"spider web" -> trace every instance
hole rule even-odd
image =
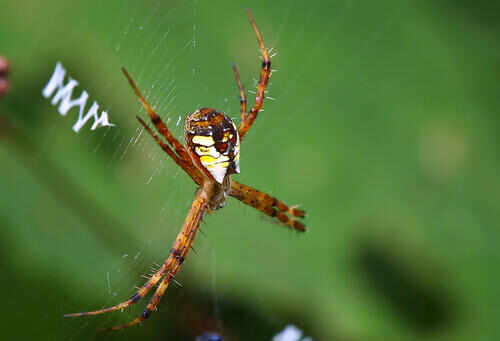
[[[196,64],[184,64],[180,66],[178,62],[195,55],[198,34],[196,24],[180,23],[175,16],[191,12],[191,18],[196,18],[196,2],[188,2],[170,7],[159,1],[150,2],[145,6],[139,6],[134,2],[128,1],[122,7],[119,13],[111,18],[115,21],[110,26],[115,27],[113,49],[121,64],[129,71],[147,100],[160,115],[173,133],[182,141],[184,111],[176,105],[179,88],[176,78],[180,67],[184,68],[181,73],[190,75],[184,87],[196,80]],[[153,143],[151,138],[138,126],[132,136],[120,128],[103,133],[102,142],[96,145],[94,152],[99,155],[102,151],[103,144],[112,143],[112,155],[108,162],[108,168],[115,168],[117,163],[126,162],[131,157],[131,153],[145,156],[150,167],[142,173],[142,177],[132,180],[146,191],[167,185],[169,190],[159,189],[163,192],[161,202],[152,203],[151,213],[153,224],[139,223],[135,231],[139,244],[129,249],[124,249],[121,257],[114,268],[110,268],[103,276],[103,287],[108,296],[101,305],[109,306],[119,303],[128,297],[135,291],[134,286],[124,284],[131,282],[130,276],[139,274],[147,275],[155,271],[164,260],[163,258],[156,259],[153,255],[161,254],[165,255],[179,229],[189,206],[189,197],[193,191],[181,195],[183,187],[187,187],[188,182],[179,175],[182,171]],[[97,326],[105,327],[123,323],[134,318],[141,313],[154,290],[149,295],[124,313],[106,314],[99,317],[100,322],[84,321],[71,325],[80,328],[80,332],[73,332],[67,339],[79,339]],[[138,105],[134,93],[127,89],[131,102],[136,104],[124,112],[110,109],[115,120],[123,125],[138,125],[134,118],[135,114],[145,117],[144,110]],[[146,280],[141,277],[132,280],[138,287]],[[174,42],[170,37],[175,33],[178,37]],[[185,72],[190,67],[192,72]],[[122,77],[121,81],[128,86]],[[120,74],[119,68],[115,71]]]
[[[200,17],[197,1],[190,1],[170,7],[159,1],[147,6],[131,9],[126,5],[113,17],[115,30],[112,45],[116,56],[131,74],[145,97],[177,137],[182,142],[184,114],[205,105],[212,106],[229,114],[237,122],[239,118],[239,107],[236,88],[230,66],[231,58],[240,59],[243,53],[247,53],[241,67],[258,65],[259,52],[242,10],[233,18],[235,22],[240,22],[239,28],[247,38],[243,44],[235,43],[215,61],[221,66],[216,69],[225,75],[214,80],[206,70],[212,68],[204,54],[213,54],[206,41],[200,41],[200,31],[208,25]],[[103,289],[108,296],[101,305],[109,306],[120,302],[129,296],[133,288],[123,284],[131,282],[131,275],[147,271],[153,258],[157,263],[164,262],[162,258],[157,259],[152,255],[164,255],[179,229],[192,196],[190,189],[185,194],[183,188],[193,188],[192,184],[181,175],[182,171],[153,143],[151,138],[139,127],[131,137],[118,127],[106,132],[93,151],[99,155],[103,143],[112,143],[112,154],[108,167],[114,167],[117,163],[125,161],[134,154],[141,154],[147,157],[150,168],[143,178],[133,179],[147,191],[160,187],[162,202],[152,204],[151,212],[153,225],[139,225],[138,239],[143,241],[138,250],[133,249],[124,250],[117,266],[102,274]],[[210,255],[210,281],[207,289],[211,296],[213,314],[217,322],[214,328],[223,331],[224,323],[218,303],[216,265],[217,252],[214,239],[198,236],[197,249],[199,253]],[[98,324],[91,321],[79,323],[72,321],[72,327],[80,328],[81,333],[74,332],[69,339],[78,338],[96,325],[108,326],[134,319],[142,310],[150,294],[143,301],[124,313],[106,314],[98,317]],[[286,27],[293,5],[288,9],[276,33],[268,32],[266,43],[268,47],[277,46],[282,31]],[[109,107],[111,119],[128,126],[127,121],[134,121],[132,116],[139,105],[135,104],[132,109],[122,113]],[[252,77],[245,82],[248,90],[249,105],[253,103],[253,90],[257,82],[255,69],[251,72],[244,72]],[[231,40],[230,33],[221,31],[214,34],[217,42],[217,34]],[[196,268],[196,255],[191,253],[188,258],[195,258],[187,263]],[[172,314],[167,303],[159,306],[168,311],[161,314]],[[138,285],[142,285],[144,278],[132,279]],[[303,69],[298,72],[292,82],[303,75]],[[135,101],[133,93],[127,89],[130,98]],[[273,137],[264,131],[263,138]],[[139,115],[146,116],[141,107]],[[224,58],[228,53],[236,55]],[[163,303],[169,300],[167,293]]]
[[[186,339],[185,334],[175,336],[174,324],[184,331],[224,330],[230,340],[268,340],[291,323],[313,339],[420,339],[437,335],[445,339],[498,339],[498,322],[498,273],[498,219],[498,73],[499,29],[495,2],[437,1],[267,1],[247,3],[231,1],[69,1],[51,0],[43,1],[3,1],[0,5],[0,53],[10,59],[9,92],[0,99],[0,230],[4,339],[91,339],[97,329],[125,322],[141,314],[145,301],[129,310],[87,318],[63,319],[62,314],[113,305],[130,296],[152,264],[163,262],[183,221],[196,187],[139,126],[133,115],[146,116],[119,69],[125,66],[149,101],[181,141],[184,115],[202,106],[211,106],[238,120],[238,94],[230,63],[237,63],[246,90],[252,91],[259,73],[258,48],[243,8],[250,7],[267,47],[272,49],[274,71],[264,110],[242,145],[241,174],[234,178],[293,204],[301,204],[308,213],[309,234],[300,237],[260,219],[256,211],[230,199],[226,208],[207,217],[200,234],[178,277],[184,288],[170,287],[159,308],[144,325],[113,336],[140,339]],[[92,131],[87,125],[75,134],[76,109],[63,116],[41,94],[58,60],[79,83],[75,98],[85,89],[116,126]]]
[[[90,28],[86,20],[88,14],[92,23],[97,25],[104,17],[107,35],[101,39],[109,41],[110,48],[105,51],[90,51],[86,56],[89,68],[114,69],[114,73],[119,74],[119,66],[125,66],[134,78],[145,97],[181,142],[184,114],[207,104],[227,113],[237,121],[239,108],[236,88],[230,66],[235,59],[246,76],[244,81],[248,94],[249,104],[253,104],[252,91],[257,82],[258,62],[259,52],[242,7],[234,11],[230,24],[239,23],[237,33],[246,39],[236,39],[222,27],[212,33],[205,31],[210,27],[196,0],[168,6],[161,1],[142,3],[127,1],[111,9],[102,5],[92,4],[80,8],[81,12],[62,7],[53,14],[54,20],[70,17],[74,30],[70,32],[56,32],[61,41],[79,41]],[[135,226],[128,232],[141,242],[124,248],[105,271],[99,270],[98,282],[88,281],[89,285],[82,293],[82,297],[88,297],[88,292],[100,291],[98,302],[99,306],[110,306],[122,301],[133,292],[133,285],[143,284],[143,278],[135,278],[136,273],[146,273],[153,260],[160,264],[164,260],[155,256],[165,254],[179,229],[190,202],[192,184],[152,141],[137,125],[133,116],[140,107],[121,74],[102,81],[97,92],[90,81],[80,74],[74,60],[65,55],[59,57],[64,61],[69,73],[76,72],[81,87],[95,94],[118,91],[129,94],[125,104],[102,98],[95,98],[106,108],[115,127],[99,131],[87,146],[98,157],[106,155],[106,170],[115,171],[124,163],[138,164],[141,158],[146,158],[147,165],[138,176],[128,176],[126,180],[155,197],[161,197],[160,202],[150,201],[151,209],[142,215],[151,217],[148,223],[135,220]],[[84,338],[98,326],[109,326],[133,319],[147,302],[147,298],[125,313],[105,314],[93,319],[77,319],[67,322],[72,331],[65,336],[68,340]],[[218,329],[223,329],[224,323],[218,304],[217,275],[215,240],[198,236],[200,248],[199,253],[210,255],[210,281],[208,285]],[[286,9],[279,24],[268,24],[265,35],[268,48],[278,48],[282,33],[290,24],[289,18],[295,7],[293,2]],[[208,42],[230,41],[229,47],[216,58],[206,58],[205,53],[213,54],[214,50]],[[295,69],[294,77],[286,81],[284,95],[288,87],[296,87],[307,68],[303,66]],[[90,302],[86,306],[61,304],[58,310],[61,315],[72,311],[97,308]],[[305,20],[293,43],[299,48],[303,39]],[[47,129],[56,136],[62,128],[57,123],[51,123]],[[274,136],[268,129],[258,133],[263,140],[271,140]],[[215,61],[220,76],[214,79],[209,71]],[[37,36],[33,45],[43,45],[47,36]],[[318,48],[328,39],[326,34],[313,44]],[[254,142],[257,153],[265,151],[265,146]],[[49,151],[53,146],[45,141],[42,150]],[[244,210],[245,220],[255,215]],[[309,9],[309,22],[317,9]],[[200,268],[190,260],[191,268]],[[218,44],[215,51],[225,48]],[[139,115],[144,116],[144,111],[139,109]],[[192,252],[188,257],[197,259]],[[85,179],[78,179],[85,186]],[[100,203],[107,206],[104,198]],[[307,66],[313,60],[306,60]],[[108,54],[104,59],[100,54]],[[271,187],[272,193],[278,189]],[[52,120],[60,119],[54,115]]]
[[[113,42],[114,50],[135,80],[145,97],[181,142],[185,114],[203,106],[211,106],[229,114],[235,121],[239,121],[239,107],[236,87],[230,67],[230,61],[236,61],[244,75],[249,105],[253,104],[259,64],[259,50],[242,8],[236,8],[228,25],[238,27],[236,38],[222,27],[211,34],[205,15],[200,14],[198,1],[189,1],[169,7],[164,6],[163,2],[152,2],[150,7],[138,14],[129,12],[125,7],[119,17],[119,38]],[[130,273],[136,273],[148,268],[152,258],[161,264],[165,251],[178,231],[192,195],[186,188],[192,188],[190,181],[178,167],[174,165],[141,129],[137,128],[133,136],[124,135],[118,128],[114,133],[113,154],[112,162],[127,159],[131,152],[146,155],[152,167],[146,177],[137,179],[149,187],[160,187],[162,202],[152,204],[157,208],[151,210],[152,219],[156,224],[140,227],[139,239],[145,241],[139,251],[131,250],[123,255],[123,261],[116,268],[106,272],[105,289],[109,296],[103,306],[114,305],[129,296],[131,289],[121,283],[130,281]],[[213,329],[224,330],[224,316],[219,305],[220,300],[217,287],[217,244],[212,233],[208,232],[208,237],[198,236],[196,248],[204,259],[209,254],[208,261],[198,261],[199,256],[191,253],[182,272],[191,272],[185,268],[208,272],[202,268],[209,264],[209,280],[207,287],[212,307],[211,312],[216,321]],[[266,103],[266,110],[276,112],[282,99],[301,87],[320,50],[331,42],[332,37],[326,32],[305,44],[310,52],[309,56],[289,68],[289,74],[282,85],[278,97],[273,94],[273,77],[271,81],[269,98]],[[265,24],[265,42],[273,58],[275,72],[280,72],[280,45],[284,32],[289,32],[293,24],[289,18],[298,8],[294,2],[287,5],[278,22]],[[311,7],[291,38],[287,39],[290,51],[302,49],[307,39],[307,26],[314,24],[315,16],[320,9]],[[133,319],[142,311],[144,302],[123,314],[107,314],[100,317],[102,325],[107,326]],[[348,0],[338,4],[339,10],[332,19],[333,26],[341,27],[345,12],[351,10],[352,5]],[[167,304],[171,298],[167,292],[160,307],[163,319],[176,312]],[[272,129],[263,129],[256,134],[264,141],[271,141],[275,139]],[[258,143],[254,138],[251,147],[256,155],[267,152],[267,145]],[[123,112],[114,117],[122,121],[133,120],[130,112]],[[255,214],[247,209],[243,211],[244,219],[255,220]],[[270,193],[279,193],[279,188],[271,183]],[[277,149],[285,148],[284,142],[274,141]],[[229,41],[229,48],[218,44],[224,41]],[[376,39],[380,31],[375,31],[374,36],[367,39]],[[264,299],[257,297],[260,305],[265,305]],[[219,218],[219,222],[227,223],[228,219]],[[137,286],[143,283],[141,278],[136,280]],[[212,59],[207,56],[216,53],[217,57]],[[82,324],[81,328],[86,330],[91,327]],[[300,113],[288,113],[294,117]],[[213,222],[210,227],[214,228],[217,222]],[[141,117],[145,112],[140,108]]]
[[[88,239],[87,248],[106,258],[105,265],[94,264],[85,260],[71,262],[73,283],[86,283],[71,290],[78,303],[68,303],[60,296],[58,314],[95,309],[116,304],[128,298],[144,280],[140,275],[147,274],[151,264],[163,262],[188,210],[195,189],[192,183],[139,126],[133,115],[146,116],[119,69],[122,65],[127,68],[145,97],[179,140],[183,141],[184,115],[200,107],[211,106],[226,113],[239,122],[239,105],[236,86],[231,69],[231,62],[237,62],[251,106],[259,68],[259,50],[243,9],[250,4],[235,4],[223,6],[208,6],[196,0],[167,3],[160,1],[137,2],[129,0],[108,6],[97,2],[79,6],[79,12],[70,7],[57,7],[50,17],[55,20],[70,16],[73,30],[52,30],[62,41],[84,42],[95,48],[76,58],[65,52],[61,56],[70,73],[74,69],[82,87],[90,91],[107,110],[116,127],[59,138],[76,141],[66,147],[74,153],[80,143],[84,152],[91,151],[84,161],[103,158],[105,167],[85,170],[90,173],[108,172],[117,175],[116,187],[104,184],[113,177],[102,177],[97,185],[81,175],[75,179],[83,186],[90,185],[98,203],[120,217],[120,228],[113,231],[118,244],[113,249],[80,226],[75,233]],[[286,195],[293,200],[295,192],[320,191],[329,176],[325,155],[310,145],[288,138],[286,133],[275,133],[295,118],[304,116],[320,97],[326,102],[325,88],[310,71],[319,62],[325,74],[348,76],[340,67],[352,70],[347,64],[339,66],[331,62],[331,55],[322,56],[325,47],[335,44],[335,37],[358,12],[367,10],[354,1],[343,0],[335,3],[331,13],[325,16],[323,3],[287,2],[272,8],[265,4],[250,5],[267,47],[273,50],[273,75],[264,111],[248,138],[248,148],[243,145],[242,179],[275,195]],[[195,243],[197,255],[191,251],[178,279],[188,288],[177,290],[171,286],[162,300],[160,308],[146,323],[159,325],[177,313],[177,307],[170,304],[192,287],[201,286],[209,296],[214,329],[223,330],[230,317],[225,314],[223,301],[230,292],[254,309],[265,307],[270,298],[260,291],[258,285],[248,287],[246,280],[258,278],[258,283],[268,283],[270,293],[289,293],[271,278],[280,276],[280,266],[289,262],[301,240],[261,220],[252,209],[239,207],[231,200],[227,208],[208,217]],[[150,295],[123,313],[113,313],[61,322],[67,340],[84,339],[97,329],[127,322],[141,313]],[[392,31],[392,20],[385,20],[374,25],[353,40],[360,57]],[[297,154],[307,155],[315,166],[314,173],[306,173],[307,182],[287,174],[287,161]],[[231,255],[249,273],[236,280],[228,255],[231,240],[239,242]],[[64,118],[54,115],[46,126],[49,135],[59,136],[64,128],[58,120],[72,120],[71,116]],[[120,186],[127,187],[124,205],[110,205],[121,197],[108,193]],[[276,153],[276,164],[259,164],[258,159]],[[83,70],[92,70],[92,75],[107,74],[99,82],[85,77]],[[263,233],[269,235],[259,249],[251,239]],[[55,143],[43,140],[40,154],[50,152]],[[252,258],[277,248],[275,259]],[[60,254],[61,258],[80,258],[89,254],[80,250],[70,255]],[[33,45],[44,45],[49,33],[35,37]],[[70,159],[67,153],[53,157],[63,164]],[[332,96],[331,106],[345,105],[338,96]],[[387,9],[397,18],[399,7],[388,4]],[[332,114],[333,108],[324,104],[322,115]],[[306,87],[314,87],[318,97],[311,96]],[[265,317],[271,323],[280,323],[276,317]],[[316,133],[326,135],[325,128],[319,127]],[[149,333],[139,329],[125,333]],[[261,265],[264,260],[272,264],[266,268]],[[107,43],[92,44],[93,38]],[[86,69],[77,68],[85,60]],[[313,128],[309,126],[308,134],[314,135]],[[286,321],[302,327],[298,321]],[[77,167],[67,166],[69,173]],[[95,264],[98,257],[89,256]],[[118,99],[108,94],[119,93]],[[71,227],[65,233],[72,234]]]
[[[208,81],[200,82],[199,75],[199,60],[204,57],[199,52],[198,40],[199,30],[198,24],[197,1],[183,3],[172,7],[166,6],[160,1],[150,3],[151,7],[143,6],[128,2],[113,19],[111,26],[117,28],[112,42],[114,51],[121,64],[127,68],[145,97],[179,140],[183,142],[183,127],[185,113],[203,105],[196,97],[193,102],[193,93],[209,93]],[[108,297],[101,305],[108,306],[116,304],[127,298],[136,289],[124,283],[130,283],[131,276],[150,273],[151,260],[154,260],[153,271],[164,261],[164,257],[181,225],[193,193],[193,189],[183,190],[194,186],[183,175],[179,176],[182,172],[155,144],[150,137],[140,128],[135,128],[132,137],[119,127],[105,132],[93,151],[97,154],[101,153],[105,144],[112,143],[112,154],[107,167],[112,168],[130,158],[131,154],[141,154],[148,159],[149,169],[144,172],[143,176],[133,180],[146,191],[157,187],[161,193],[161,202],[154,202],[150,211],[152,224],[140,224],[136,233],[138,240],[144,241],[137,248],[125,249],[116,266],[102,274],[103,288]],[[140,313],[151,295],[148,295],[144,300],[123,313],[101,315],[98,322],[90,321],[72,321],[72,326],[81,331],[73,331],[67,339],[80,339],[97,325],[105,327],[125,322],[134,318]],[[135,97],[130,89],[126,89],[134,104],[133,109],[122,113],[109,107],[111,118],[124,125],[136,124],[133,116],[139,106]],[[218,316],[216,276],[214,271],[211,277],[209,289],[213,297],[213,313]],[[198,236],[202,240],[200,252],[211,254],[215,267],[216,251],[211,246],[211,240]],[[222,100],[224,110],[231,112],[233,107],[226,95]],[[190,107],[183,108],[178,105],[178,97],[187,97]],[[131,280],[140,286],[146,279],[138,277]],[[142,107],[137,114],[146,117]],[[162,314],[165,318],[169,312],[163,310]],[[179,21],[178,16],[189,20]],[[191,253],[189,258],[196,258],[195,254]],[[164,255],[157,259],[153,255]],[[219,329],[223,323],[218,321]],[[182,83],[176,80],[182,77]],[[193,92],[193,84],[197,85]]]

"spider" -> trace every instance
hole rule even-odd
[[[141,94],[132,78],[124,67],[122,70],[139,100],[147,112],[158,133],[166,139],[166,143],[137,115],[137,120],[171,158],[179,166],[190,176],[198,187],[190,209],[168,257],[160,268],[127,300],[111,307],[93,311],[68,314],[64,317],[95,315],[123,309],[137,302],[156,286],[156,291],[142,314],[130,322],[109,328],[104,330],[117,330],[130,327],[147,319],[156,308],[171,281],[175,282],[175,277],[192,245],[204,215],[225,206],[226,196],[231,196],[271,217],[291,229],[305,232],[306,226],[296,218],[305,218],[305,212],[293,206],[289,206],[278,199],[251,187],[232,180],[231,175],[239,172],[240,144],[255,120],[263,104],[267,85],[271,72],[271,61],[259,32],[249,10],[246,10],[250,23],[256,35],[263,59],[254,105],[247,114],[247,101],[236,65],[233,63],[233,70],[239,90],[241,118],[241,125],[237,128],[232,120],[223,113],[210,108],[200,108],[187,116],[184,129],[185,147],[177,140]]]

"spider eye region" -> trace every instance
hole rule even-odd
[[[222,184],[225,176],[240,172],[239,164],[240,142],[238,131],[233,121],[225,114],[209,108],[202,108],[187,116],[185,123],[185,142],[188,147],[188,151],[195,165],[209,177]]]

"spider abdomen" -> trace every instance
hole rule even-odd
[[[185,123],[185,140],[188,151],[193,161],[196,165],[203,173],[222,185],[225,176],[240,172],[239,167],[239,162],[240,140],[236,126],[228,116],[211,108],[203,108],[194,112],[187,117]]]

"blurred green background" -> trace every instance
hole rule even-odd
[[[308,233],[298,235],[262,217],[258,212],[230,198],[226,207],[207,217],[195,242],[196,254],[190,253],[178,277],[184,288],[170,287],[156,312],[142,326],[102,337],[114,339],[191,340],[204,331],[218,331],[227,340],[269,340],[287,324],[294,324],[316,340],[496,340],[500,337],[499,314],[499,143],[500,20],[495,2],[433,1],[241,1],[6,1],[0,3],[0,53],[11,61],[9,94],[0,99],[0,242],[3,339],[70,340],[92,339],[97,329],[126,322],[142,312],[146,301],[124,311],[88,318],[63,319],[62,314],[108,307],[129,297],[153,264],[164,261],[192,201],[195,185],[139,127],[134,115],[146,117],[119,68],[125,65],[156,110],[181,139],[184,115],[204,105],[223,110],[238,121],[239,101],[230,63],[237,62],[246,90],[253,90],[260,66],[258,46],[243,8],[250,7],[267,46],[276,51],[268,101],[242,147],[241,173],[234,178],[306,209]],[[89,123],[77,135],[71,129],[78,115],[75,108],[63,118],[41,93],[58,60],[80,84],[74,98],[85,88],[90,97],[86,108],[95,100],[117,126],[90,131]]]

